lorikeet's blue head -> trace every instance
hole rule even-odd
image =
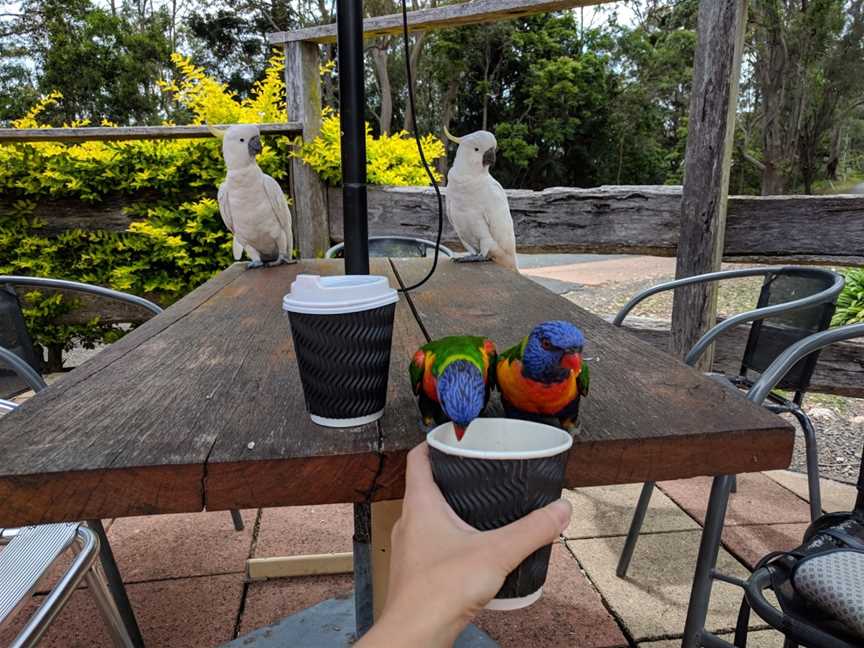
[[[473,420],[479,416],[484,407],[486,388],[481,371],[477,366],[465,360],[457,360],[448,365],[439,376],[437,380],[437,386],[439,401],[444,411],[453,423],[457,440],[461,440],[466,428]]]
[[[524,349],[522,361],[524,375],[530,379],[545,382],[556,382],[562,380],[572,371],[580,373],[582,360],[581,355],[584,343],[583,333],[574,325],[565,321],[547,321],[534,328],[529,337]]]

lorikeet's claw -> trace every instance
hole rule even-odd
[[[420,417],[419,422],[419,428],[427,435],[436,426],[436,421],[431,417]]]
[[[562,419],[559,421],[561,428],[572,434],[578,434],[581,430],[581,422],[577,419],[572,419],[568,418],[566,419]]]
[[[284,256],[280,254],[276,260],[266,263],[266,267],[272,267],[277,266],[283,264],[293,264],[297,262],[297,260],[289,259]]]
[[[260,268],[264,266],[264,263],[260,260],[254,260],[247,263],[247,269],[251,269]]]
[[[485,262],[489,262],[490,260],[488,257],[481,254],[473,254],[469,255],[465,255],[460,257],[453,257],[453,261],[457,263],[466,263]]]

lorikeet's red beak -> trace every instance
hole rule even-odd
[[[457,441],[461,441],[466,431],[464,427],[454,423],[453,425],[455,434],[457,439]]]
[[[580,353],[570,353],[563,356],[561,360],[561,366],[573,370],[578,375],[581,370],[582,359]]]

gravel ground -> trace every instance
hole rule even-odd
[[[817,430],[820,470],[822,476],[848,482],[856,482],[861,461],[862,446],[864,442],[864,400],[810,393],[805,400],[805,409],[811,417]],[[590,311],[603,316],[612,316],[639,290],[673,278],[673,274],[655,270],[644,277],[613,280],[597,285],[571,285],[573,289],[564,293],[565,297]],[[761,283],[761,278],[747,278],[722,283],[718,297],[718,311],[724,316],[755,307]],[[672,293],[662,293],[647,300],[633,311],[632,315],[667,320],[671,318]],[[804,440],[799,431],[791,469],[805,473]],[[639,267],[639,257],[632,257],[635,267]],[[728,265],[729,268],[746,266]],[[647,263],[643,267],[652,267]]]

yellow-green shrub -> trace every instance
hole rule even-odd
[[[0,146],[0,249],[0,274],[22,274],[80,280],[146,296],[168,305],[231,263],[230,238],[222,223],[215,200],[217,187],[225,173],[217,139],[201,140],[149,140],[69,144],[31,143]],[[285,92],[281,54],[271,58],[265,75],[248,98],[240,100],[183,56],[175,53],[176,79],[162,84],[162,89],[190,111],[193,123],[264,123],[285,121]],[[338,114],[327,112],[321,136],[308,144],[282,137],[265,137],[258,162],[264,172],[280,180],[285,179],[291,155],[301,155],[328,181],[337,184],[340,178]],[[119,195],[129,216],[138,219],[123,233],[74,229],[50,237],[34,214],[38,202],[45,199],[70,199],[95,204]],[[55,318],[70,306],[56,298],[44,299],[36,293],[27,293],[26,314],[29,327],[38,345],[55,349],[70,348],[77,340],[87,345],[119,336],[119,331],[95,321],[88,326],[59,326]],[[383,184],[427,184],[414,141],[401,134],[376,140],[368,138],[369,182]],[[52,92],[13,125],[19,128],[41,128],[40,114],[61,96]],[[445,152],[440,142],[429,136],[423,140],[429,161]]]

